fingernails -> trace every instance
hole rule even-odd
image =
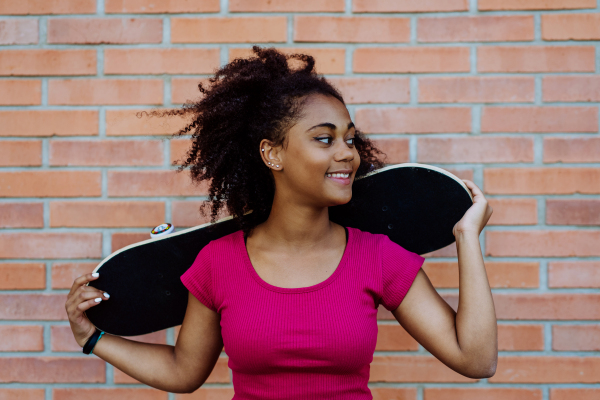
[[[97,304],[99,302],[102,301],[102,298],[96,298],[94,299]]]
[[[108,298],[111,296],[107,293],[105,292],[104,292],[104,296]]]
[[[94,277],[98,277],[99,275],[99,273],[95,272],[96,273],[92,273],[93,278]]]

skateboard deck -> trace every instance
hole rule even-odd
[[[201,249],[211,241],[232,233],[240,229],[231,216],[220,220],[175,232],[130,245],[116,251],[99,263],[93,272],[99,272],[99,278],[91,282],[92,286],[111,295],[110,299],[87,310],[86,315],[97,328],[113,335],[132,336],[146,334],[179,325],[183,322],[188,300],[188,291],[179,278],[193,263]],[[347,204],[329,207],[330,220],[344,226],[348,226],[372,233],[385,234],[393,241],[408,250],[420,254],[428,253],[446,246],[456,241],[451,230],[472,204],[471,193],[462,181],[444,169],[422,164],[408,163],[393,165],[375,171],[354,180],[351,201]]]

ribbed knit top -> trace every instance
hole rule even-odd
[[[256,272],[247,253],[242,229],[212,241],[200,251],[192,266],[181,276],[181,281],[200,302],[221,316],[220,324],[225,351],[229,357],[228,366],[232,371],[235,400],[307,399],[314,400],[364,400],[373,398],[367,384],[377,338],[377,309],[380,303],[391,312],[397,308],[407,293],[424,261],[422,257],[406,250],[382,234],[373,234],[349,227],[347,244],[339,265],[327,279],[313,286],[296,288],[282,288],[267,283]]]

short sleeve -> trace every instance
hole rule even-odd
[[[382,286],[380,303],[389,311],[393,311],[399,306],[409,290],[415,278],[425,259],[419,255],[405,249],[385,236],[382,240],[381,247],[381,256]]]
[[[181,281],[188,290],[203,304],[210,309],[216,312],[217,310],[214,304],[214,298],[212,272],[212,267],[210,257],[210,249],[207,244],[199,253],[191,266],[180,278]]]

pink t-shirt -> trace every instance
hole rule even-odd
[[[200,251],[192,266],[181,276],[181,281],[200,302],[221,315],[220,323],[225,350],[229,358],[228,365],[232,371],[235,400],[304,399],[348,400],[373,398],[367,385],[377,338],[377,311],[379,304],[392,311],[397,308],[407,293],[423,263],[424,258],[401,247],[382,234],[373,234],[348,227],[348,242],[339,265],[329,278],[313,286],[298,288],[281,288],[270,284],[260,278],[251,264],[241,230],[212,241]]]

